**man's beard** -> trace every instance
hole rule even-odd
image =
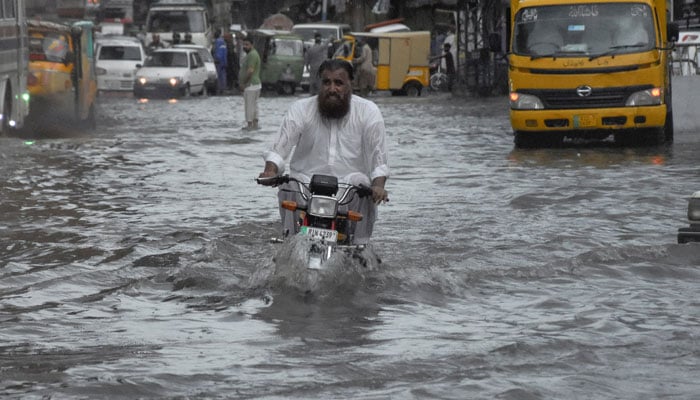
[[[318,97],[318,103],[319,111],[322,117],[333,119],[339,119],[345,116],[349,112],[351,93],[347,93],[344,95],[335,95],[321,92]]]

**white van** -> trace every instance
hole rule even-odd
[[[146,53],[140,41],[134,37],[116,36],[104,36],[96,39],[96,60],[97,88],[101,91],[132,91],[137,65],[142,65],[146,57]]]
[[[321,36],[323,41],[330,44],[336,44],[341,42],[344,35],[350,32],[351,28],[349,24],[327,23],[320,22],[318,23],[305,23],[295,24],[292,29],[292,33],[299,35],[303,38],[306,47],[313,45],[315,33],[319,33]]]
[[[161,0],[152,4],[148,12],[146,20],[146,34],[145,43],[147,47],[152,40],[152,35],[155,33],[159,34],[161,41],[167,44],[172,44],[173,38],[173,33],[178,33],[182,42],[187,33],[191,34],[193,43],[201,45],[211,49],[213,34],[207,9],[203,4],[183,0]]]

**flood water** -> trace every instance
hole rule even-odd
[[[624,149],[606,144],[531,150],[514,150],[505,98],[469,99],[434,94],[416,98],[375,96],[386,120],[392,175],[387,185],[392,201],[381,206],[371,249],[381,261],[364,268],[347,259],[348,272],[320,282],[313,295],[304,295],[294,274],[285,274],[285,245],[270,242],[279,227],[275,190],[253,182],[263,165],[261,154],[273,139],[290,98],[267,96],[260,100],[262,130],[243,132],[241,96],[138,102],[130,96],[101,96],[98,130],[0,138],[0,398],[23,399],[165,398],[306,399],[695,399],[700,392],[700,244],[676,245],[677,229],[686,225],[687,198],[700,188],[700,130],[691,122],[679,123],[673,145]]]

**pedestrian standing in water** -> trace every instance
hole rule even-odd
[[[360,40],[357,44],[361,48],[361,52],[360,56],[354,59],[353,62],[358,69],[358,74],[357,78],[358,84],[358,88],[360,91],[360,95],[364,97],[368,96],[371,91],[374,90],[376,73],[376,69],[373,64],[373,56],[371,48],[364,40]]]
[[[309,73],[309,91],[312,96],[318,94],[320,87],[320,78],[318,71],[320,66],[328,57],[328,46],[323,44],[320,32],[316,33],[314,39],[314,44],[308,48],[305,54],[305,63]]]
[[[246,53],[240,70],[239,83],[240,90],[243,92],[244,104],[244,112],[247,125],[243,129],[250,130],[255,130],[259,129],[259,118],[258,101],[262,87],[260,77],[261,62],[259,54],[253,45],[252,40],[248,35],[242,41],[243,50]]]
[[[217,87],[217,94],[223,94],[227,87],[227,77],[226,73],[227,67],[227,49],[226,44],[219,31],[217,30],[214,35],[215,39],[214,43],[213,52],[217,73],[218,84]]]
[[[226,44],[227,52],[227,65],[226,69],[227,83],[227,88],[230,90],[235,90],[238,86],[239,60],[235,47],[234,37],[232,33],[228,32],[223,35]]]
[[[151,54],[154,50],[165,47],[163,43],[160,39],[160,35],[157,33],[153,33],[151,42],[148,45],[146,50],[148,54]]]

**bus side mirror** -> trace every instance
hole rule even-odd
[[[674,43],[678,40],[679,36],[679,27],[677,23],[678,22],[669,22],[667,25],[667,40],[670,42],[674,42]]]

